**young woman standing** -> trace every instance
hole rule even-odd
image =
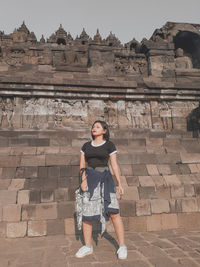
[[[92,221],[97,220],[101,221],[101,234],[104,234],[106,222],[111,218],[119,243],[119,248],[117,252],[119,259],[127,259],[127,248],[124,242],[124,226],[119,211],[119,204],[116,195],[115,185],[108,164],[108,160],[110,160],[111,167],[118,182],[118,190],[119,194],[125,194],[120,180],[119,168],[116,156],[117,151],[113,142],[109,140],[109,131],[108,126],[105,121],[97,120],[92,124],[91,135],[93,140],[84,143],[80,151],[81,152],[80,159],[80,169],[83,173],[82,178],[81,188],[84,192],[84,197],[83,204],[81,208],[81,214],[82,227],[85,245],[80,248],[75,255],[76,257],[81,258],[92,253],[93,253],[92,236]]]

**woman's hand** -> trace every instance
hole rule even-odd
[[[120,194],[120,199],[121,198],[121,194],[122,196],[124,194],[124,190],[120,182],[117,187],[117,193]]]

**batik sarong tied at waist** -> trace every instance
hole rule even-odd
[[[109,219],[109,212],[115,213],[119,213],[119,205],[118,201],[116,197],[116,191],[114,182],[109,167],[107,166],[93,168],[89,166],[85,168],[86,178],[87,178],[88,190],[84,191],[78,190],[78,188],[75,192],[76,198],[76,207],[77,225],[79,230],[83,229],[82,228],[82,221],[92,221],[97,220],[101,222],[101,236],[105,232],[106,228],[106,223]]]

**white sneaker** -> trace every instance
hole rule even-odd
[[[79,249],[75,255],[77,258],[81,258],[85,256],[93,253],[93,246],[91,245],[92,246],[85,245],[83,246]]]
[[[118,257],[120,259],[126,259],[127,257],[127,249],[126,245],[122,245],[122,247],[121,245],[117,251]]]

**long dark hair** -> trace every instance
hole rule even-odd
[[[99,123],[100,123],[103,129],[106,130],[107,130],[105,134],[103,134],[103,138],[108,141],[109,141],[110,133],[109,132],[109,128],[106,122],[105,121],[97,120],[92,124],[91,133],[91,134],[93,141],[95,138],[95,137],[92,133],[92,131],[94,124],[98,122]]]

